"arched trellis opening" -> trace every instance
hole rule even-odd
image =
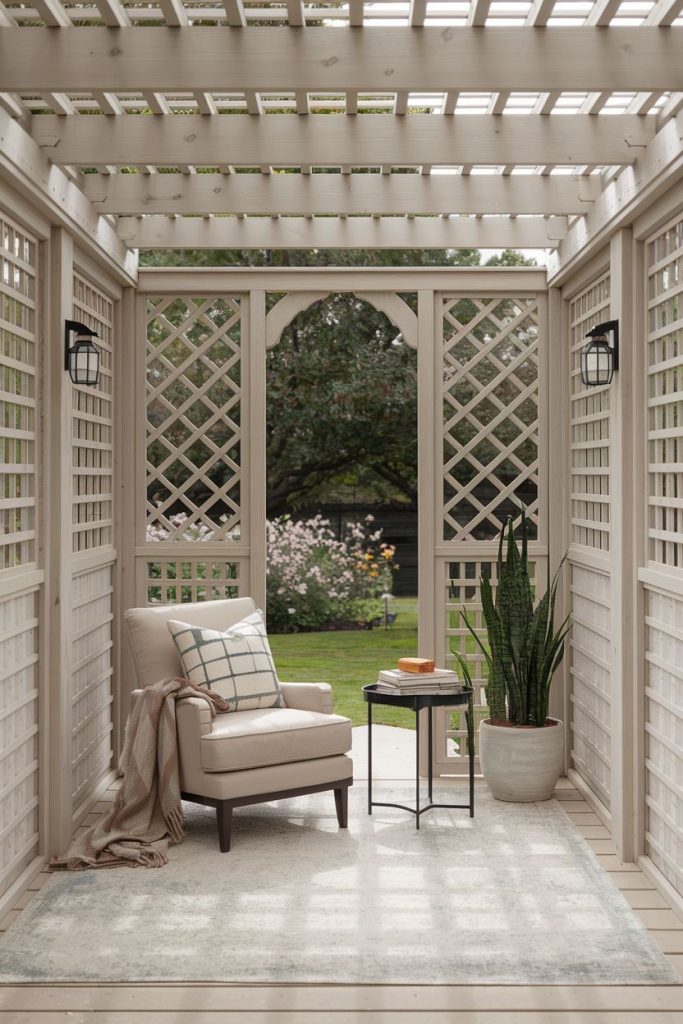
[[[269,631],[280,632],[337,624],[368,623],[381,615],[380,595],[388,590],[417,599],[417,365],[415,295],[360,297],[354,290],[280,298],[267,317],[278,326],[286,320],[278,336],[267,337],[266,372],[266,505],[269,522],[267,595]],[[339,562],[334,573],[315,546],[320,516],[328,538],[343,542],[348,557],[335,547]],[[293,541],[290,519],[300,523],[293,555],[300,571],[293,576],[288,552]],[[377,565],[350,555],[359,543],[376,553]],[[413,343],[409,346],[395,320],[403,323]],[[405,653],[412,653],[416,638],[407,635]],[[317,637],[321,658],[331,657]],[[391,578],[394,561],[400,566],[397,577]],[[392,321],[383,310],[387,305],[395,313]],[[289,664],[290,677],[298,669]]]
[[[137,452],[137,517],[129,604],[209,599],[246,593],[265,603],[266,553],[266,361],[283,331],[301,311],[337,292],[351,293],[388,316],[417,355],[419,561],[419,651],[449,665],[454,647],[466,651],[466,633],[458,615],[464,605],[476,628],[482,627],[477,578],[495,565],[495,529],[512,501],[524,493],[539,527],[531,549],[539,579],[544,579],[548,555],[547,502],[547,345],[542,271],[352,271],[330,270],[142,271],[138,313],[139,333],[145,335],[146,354],[138,349],[140,387],[136,402],[147,424],[147,441],[137,432],[132,443]],[[150,496],[149,483],[164,475],[167,490],[169,466],[179,472],[178,492],[188,509],[186,518],[155,537],[148,528],[159,512]],[[465,761],[465,723],[438,714],[434,761],[437,772],[456,775]],[[477,672],[477,699],[484,715],[484,678],[481,664]],[[173,323],[158,324],[172,307],[178,309]],[[206,484],[196,501],[191,494],[198,480]],[[156,465],[151,443],[162,451],[163,461]],[[149,418],[152,407],[162,413],[156,423]],[[405,299],[416,295],[415,311]],[[170,401],[169,386],[180,393]],[[155,322],[157,341],[148,332]],[[212,470],[221,464],[220,480]]]

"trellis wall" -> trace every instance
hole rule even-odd
[[[437,304],[436,376],[439,389],[436,405],[436,451],[443,454],[437,469],[437,621],[442,624],[436,641],[442,664],[453,665],[455,649],[467,657],[473,668],[477,722],[486,716],[485,666],[462,618],[463,612],[476,632],[485,633],[478,581],[485,575],[496,585],[497,536],[508,515],[517,516],[523,503],[530,522],[530,556],[540,587],[545,585],[547,562],[546,390],[545,385],[546,361],[545,298],[533,295],[439,296]],[[467,740],[465,716],[438,712],[436,768],[443,774],[465,771]]]
[[[569,756],[571,765],[609,812],[611,787],[611,719],[612,707],[610,525],[610,388],[585,388],[580,377],[580,353],[587,331],[596,323],[610,319],[610,274],[605,272],[569,300],[570,366],[570,526],[568,569],[570,580],[570,607],[573,625],[568,655],[569,669]]]
[[[76,269],[73,275],[73,317],[97,332],[100,355],[100,381],[96,387],[71,386],[72,574],[71,726],[72,814],[77,818],[112,763],[114,576],[116,557],[114,542],[114,388],[113,383],[114,303],[110,295]]]
[[[40,473],[38,396],[41,386],[41,311],[39,297],[41,281],[38,239],[0,209],[0,520],[2,527],[0,538],[0,894],[4,893],[40,853],[40,816],[39,657],[39,596],[44,577],[40,562],[39,502],[42,483]]]
[[[138,301],[138,326],[144,324],[144,365],[139,366],[144,387],[145,420],[144,451],[138,440],[137,455],[139,468],[136,534],[136,600],[142,604],[170,604],[227,598],[250,593],[249,566],[249,524],[248,462],[249,370],[246,299],[236,295],[150,295]]]
[[[682,214],[648,239],[646,246],[647,274],[647,393],[647,485],[646,562],[640,573],[644,588],[645,637],[644,694],[645,809],[644,822],[645,853],[670,884],[683,894],[683,218]]]

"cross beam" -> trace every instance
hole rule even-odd
[[[350,88],[362,91],[521,91],[578,90],[584,92],[681,90],[683,86],[683,28],[563,27],[486,27],[367,27],[361,32],[310,26],[305,32],[284,27],[247,27],[235,32],[228,27],[79,27],[77,31],[62,32],[49,28],[5,28],[0,35],[0,91],[61,92],[89,91],[95,81],[101,91],[265,91],[330,90],[340,92]]]
[[[54,162],[79,166],[106,165],[155,165],[171,167],[183,164],[210,167],[223,165],[296,167],[306,163],[318,166],[380,166],[479,164],[491,165],[514,164],[629,164],[654,135],[655,118],[635,115],[557,117],[538,115],[493,117],[487,114],[449,118],[417,113],[405,118],[373,113],[352,118],[322,114],[299,117],[282,115],[265,117],[178,115],[163,117],[129,115],[123,117],[34,115],[31,126],[32,136]]]
[[[408,174],[273,174],[269,175],[253,174],[86,174],[82,181],[84,191],[99,212],[119,214],[215,214],[226,213],[254,215],[359,214],[557,214],[578,214],[589,211],[601,190],[596,178],[533,175],[525,176],[452,176]]]
[[[470,218],[350,218],[233,218],[169,218],[161,216],[133,218],[121,218],[118,223],[118,234],[130,248],[172,248],[241,249],[264,248],[291,249],[330,248],[407,249],[418,248],[553,248],[567,231],[566,218],[513,219],[502,217]]]

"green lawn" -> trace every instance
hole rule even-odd
[[[269,636],[270,642],[279,678],[284,681],[327,682],[333,686],[335,711],[350,718],[355,726],[367,723],[367,706],[363,700],[361,689],[363,685],[376,682],[378,670],[395,667],[399,657],[417,655],[417,598],[395,598],[390,605],[391,610],[399,613],[396,622],[386,630],[382,627],[368,630],[287,634]],[[383,724],[414,728],[414,713],[401,709],[377,706],[373,710],[373,721]]]

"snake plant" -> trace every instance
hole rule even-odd
[[[521,519],[521,553],[514,536],[514,520],[509,516],[500,532],[497,566],[497,583],[495,595],[489,577],[481,577],[480,590],[488,644],[484,643],[469,622],[465,613],[461,612],[462,618],[485,658],[488,674],[486,696],[492,722],[508,721],[510,725],[543,727],[548,716],[549,695],[553,674],[563,659],[565,639],[569,628],[569,615],[556,630],[554,623],[555,600],[561,564],[551,580],[549,570],[546,592],[534,608],[534,588],[529,574],[527,516],[522,508]],[[468,686],[472,685],[471,673],[465,657],[459,651],[453,651]]]

